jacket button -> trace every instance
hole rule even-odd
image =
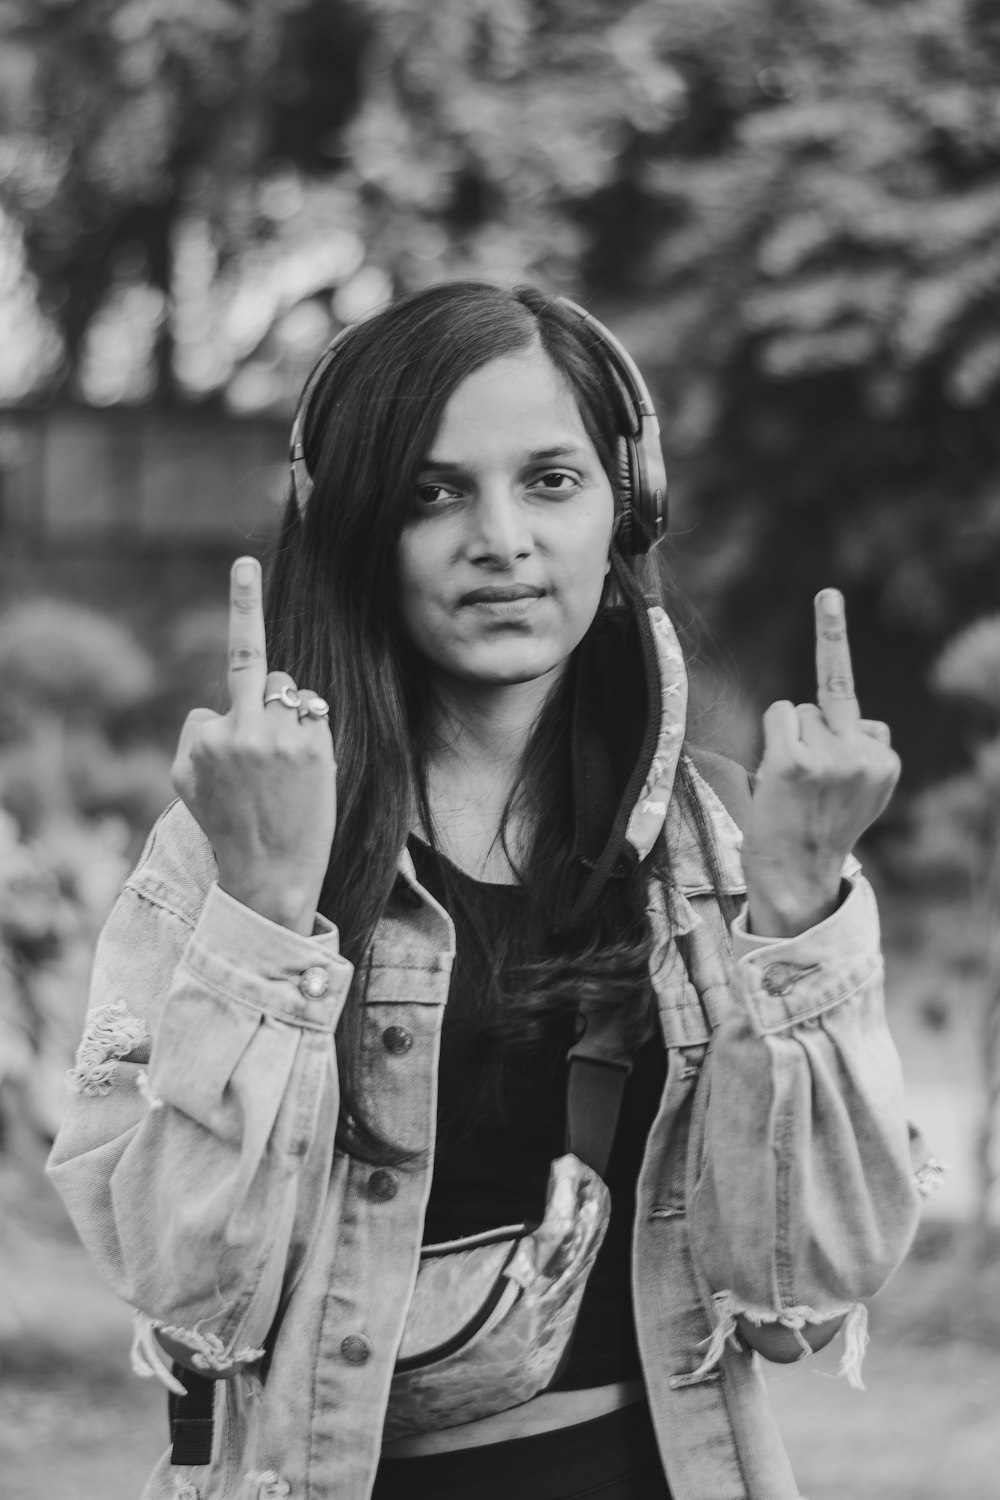
[[[372,1352],[372,1346],[370,1340],[364,1334],[352,1334],[344,1338],[340,1346],[342,1354],[346,1361],[352,1364],[359,1365],[364,1364],[369,1358]]]
[[[398,1179],[392,1171],[384,1168],[379,1168],[372,1172],[368,1180],[368,1196],[377,1201],[388,1201],[395,1197],[398,1190]]]
[[[330,985],[330,980],[327,970],[319,965],[306,968],[302,973],[298,982],[298,987],[302,995],[307,999],[316,1000],[322,999],[329,993]]]
[[[401,1055],[407,1053],[413,1045],[413,1037],[411,1032],[405,1027],[394,1025],[386,1028],[382,1036],[382,1041],[386,1051],[393,1055]]]
[[[777,962],[768,966],[763,972],[761,981],[764,989],[769,995],[776,997],[783,997],[790,992],[800,976],[801,970],[795,965],[788,962]]]

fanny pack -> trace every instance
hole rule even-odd
[[[384,1431],[385,1440],[464,1423],[520,1405],[547,1388],[568,1359],[574,1326],[585,1287],[609,1223],[610,1195],[602,1177],[611,1150],[630,1064],[617,1014],[597,1009],[581,1015],[581,1035],[570,1051],[567,1111],[567,1153],[552,1162],[543,1217],[538,1225],[521,1224],[423,1248],[392,1381]]]

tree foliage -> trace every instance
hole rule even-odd
[[[24,228],[30,265],[68,349],[66,372],[102,401],[120,398],[126,358],[153,359],[154,378],[132,381],[132,398],[180,389],[203,400],[223,391],[241,410],[285,401],[298,371],[335,328],[396,289],[461,274],[533,279],[585,299],[623,335],[658,393],[674,480],[677,563],[708,621],[740,646],[741,666],[756,696],[811,692],[810,593],[831,581],[848,590],[860,679],[872,712],[899,723],[911,764],[924,774],[955,750],[918,681],[933,651],[960,626],[992,606],[1000,554],[1000,23],[992,0],[356,0],[97,0],[85,6],[9,0],[1,12],[0,200]]]
[[[740,664],[760,699],[813,692],[810,595],[834,582],[849,592],[860,687],[870,711],[893,721],[918,777],[956,753],[948,724],[922,687],[926,660],[951,631],[992,604],[1000,555],[1000,30],[992,8],[966,0],[810,0],[699,0],[699,4],[441,5],[431,27],[403,0],[382,0],[361,111],[348,134],[373,245],[403,284],[466,271],[535,276],[592,302],[619,330],[658,391],[674,478],[678,567],[710,623],[739,645]]]
[[[744,621],[763,597],[795,599],[805,620],[809,592],[826,576],[848,588],[862,609],[862,629],[879,619],[893,650],[905,649],[904,632],[920,651],[992,601],[1000,530],[996,409],[1000,374],[1000,259],[1000,119],[996,100],[1000,57],[995,18],[988,9],[953,0],[875,5],[862,0],[771,8],[771,58],[753,74],[760,97],[747,99],[745,65],[715,70],[716,118],[728,117],[726,144],[694,159],[659,154],[644,164],[639,192],[673,225],[637,257],[622,295],[640,294],[649,365],[660,340],[662,380],[696,515],[704,517],[705,564],[729,628]]]
[[[80,7],[60,0],[9,0],[0,14],[0,195],[26,230],[31,269],[66,340],[68,373],[77,365],[88,328],[120,283],[146,282],[166,297],[176,291],[176,230],[191,217],[209,226],[218,269],[249,250],[261,232],[260,187],[272,162],[288,157],[322,172],[339,153],[339,131],[355,103],[356,61],[363,18],[351,5],[264,0],[99,0]],[[159,393],[168,394],[171,384],[169,323],[159,337]]]
[[[1000,614],[979,619],[949,642],[937,660],[932,677],[936,692],[970,717],[971,757],[969,767],[923,792],[912,804],[910,837],[905,852],[911,874],[938,882],[963,914],[964,961],[971,960],[981,979],[975,1021],[982,1094],[974,1144],[976,1205],[966,1247],[975,1261],[989,1254],[989,1228],[1000,1182]]]

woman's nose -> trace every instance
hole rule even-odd
[[[471,512],[470,552],[473,560],[498,566],[508,566],[514,561],[529,555],[534,545],[526,510],[519,497],[507,484],[496,484],[483,487]]]

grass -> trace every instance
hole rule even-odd
[[[829,1356],[821,1356],[814,1369],[773,1367],[768,1376],[771,1397],[803,1496],[811,1500],[995,1500],[1000,1490],[1000,1425],[997,1414],[1000,1385],[1000,1353],[961,1341],[923,1347],[886,1344],[875,1339],[865,1365],[866,1392],[859,1393],[821,1371]]]
[[[127,1309],[106,1289],[75,1239],[56,1198],[37,1170],[21,1171],[7,1162],[0,1169],[0,1493],[4,1500],[137,1500],[150,1469],[166,1442],[165,1392],[157,1384],[135,1378],[129,1367],[130,1321]]]
[[[138,1500],[146,1479],[166,1441],[165,1392],[133,1378],[119,1356],[118,1361],[65,1361],[46,1370],[40,1366],[28,1371],[5,1365],[0,1382],[0,1468],[4,1500]]]

